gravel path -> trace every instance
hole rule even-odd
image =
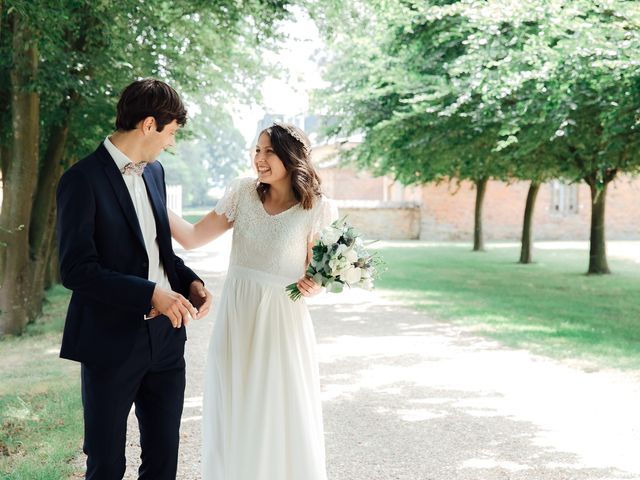
[[[504,479],[525,480],[640,479],[640,372],[586,371],[520,350],[510,349],[408,309],[380,295],[355,291],[338,296],[322,295],[309,302],[318,337],[325,423],[329,480],[485,480]],[[201,386],[206,352],[214,314],[190,325],[187,346],[188,376],[178,479],[199,480],[200,459]],[[216,295],[223,281],[229,237],[201,250],[181,254],[189,265],[201,274]],[[130,417],[127,479],[135,479],[139,456],[135,416]]]

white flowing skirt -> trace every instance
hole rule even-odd
[[[285,291],[286,279],[243,267],[231,266],[219,302],[206,365],[203,405],[203,480],[326,480],[325,455],[315,334],[307,307],[303,299],[292,302]]]

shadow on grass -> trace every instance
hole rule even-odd
[[[406,309],[390,300],[342,304],[339,299],[335,304],[311,306],[318,341],[329,478],[374,479],[494,480],[506,478],[517,480],[551,480],[560,479],[587,480],[636,479],[640,471],[640,465],[635,454],[636,406],[639,399],[636,385],[615,384],[607,372],[588,373],[536,357],[525,351],[502,348],[498,342],[471,334],[448,321],[437,320],[413,309]],[[541,331],[546,336],[550,327],[510,323],[506,325],[520,333]],[[442,295],[437,291],[431,298],[436,299]]]

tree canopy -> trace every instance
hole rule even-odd
[[[0,169],[3,181],[3,202],[0,217],[0,266],[0,333],[19,333],[27,321],[34,318],[41,308],[43,286],[47,284],[47,271],[55,272],[53,224],[55,208],[54,195],[57,182],[64,168],[92,151],[114,127],[115,107],[120,91],[135,78],[154,77],[167,81],[187,100],[193,95],[206,101],[202,108],[219,112],[233,98],[254,98],[252,93],[263,77],[261,50],[274,36],[273,23],[288,15],[287,2],[278,0],[223,1],[187,0],[160,1],[126,0],[115,2],[108,0],[0,0]]]
[[[477,181],[485,178],[530,180],[537,183],[556,177],[588,183],[592,190],[592,249],[590,273],[608,272],[604,255],[604,200],[607,184],[620,172],[634,173],[640,170],[638,143],[640,56],[640,4],[624,0],[592,1],[536,0],[526,3],[509,0],[474,0],[409,2],[398,0],[376,2],[363,0],[346,5],[341,15],[316,12],[334,56],[327,58],[326,76],[331,86],[318,93],[319,104],[326,102],[330,113],[341,118],[330,133],[364,133],[364,142],[352,151],[356,163],[379,174],[389,174],[405,184],[423,183],[453,178]]]

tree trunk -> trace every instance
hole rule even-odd
[[[482,213],[483,205],[488,179],[487,177],[475,181],[476,191],[474,226],[474,242],[473,251],[485,251],[482,223]]]
[[[29,296],[30,300],[28,306],[28,319],[33,320],[41,313],[46,280],[46,274],[49,263],[55,230],[55,195],[57,183],[62,173],[63,168],[62,161],[68,135],[68,128],[69,114],[64,119],[62,125],[56,125],[52,127],[47,144],[47,151],[38,176],[38,182],[29,231],[31,266],[32,279],[29,285],[31,292]]]
[[[38,54],[34,33],[18,14],[14,14],[12,19],[13,53],[13,66],[10,74],[11,86],[11,117],[12,121],[11,152],[4,183],[2,211],[0,215],[0,239],[8,245],[0,253],[0,335],[21,333],[27,321],[28,285],[30,280],[29,269],[29,229],[34,191],[38,173],[39,115],[39,94],[31,89],[37,72]]]
[[[529,188],[525,208],[522,234],[520,259],[519,262],[523,264],[527,264],[532,263],[532,222],[536,199],[540,188],[540,184],[532,181]]]
[[[4,145],[5,144],[0,144],[0,203],[0,212],[1,210],[2,200],[1,202],[2,194],[1,190],[4,185],[4,179],[8,168],[10,152],[9,151],[8,146]],[[2,128],[0,125],[0,135],[2,135]]]
[[[57,240],[54,230],[51,240],[49,251],[50,252],[45,275],[44,285],[45,289],[50,289],[53,285],[61,283],[59,264],[59,260]],[[77,162],[77,158],[73,158],[64,157],[61,166],[62,170],[65,170],[68,166]],[[55,220],[54,222],[54,228],[55,230]]]
[[[9,103],[10,97],[8,89],[8,71],[6,66],[0,70],[0,174],[1,175],[4,183],[4,178],[8,166],[9,158],[9,154],[8,147],[5,142],[6,127],[5,123],[5,114],[7,114],[9,109]],[[0,0],[0,45],[3,44],[3,35],[6,34],[3,28],[5,20],[3,16],[4,10],[4,1]]]
[[[55,236],[53,236],[51,244],[49,261],[47,263],[47,267],[45,275],[44,285],[45,289],[49,289],[55,285],[61,283],[59,272],[59,259],[58,255],[57,242]]]
[[[605,209],[606,195],[609,183],[614,179],[617,172],[614,170],[606,173],[599,187],[598,178],[596,173],[588,176],[584,179],[589,185],[591,193],[591,215],[590,246],[588,274],[607,274],[611,273],[608,265],[606,254],[605,217]]]

